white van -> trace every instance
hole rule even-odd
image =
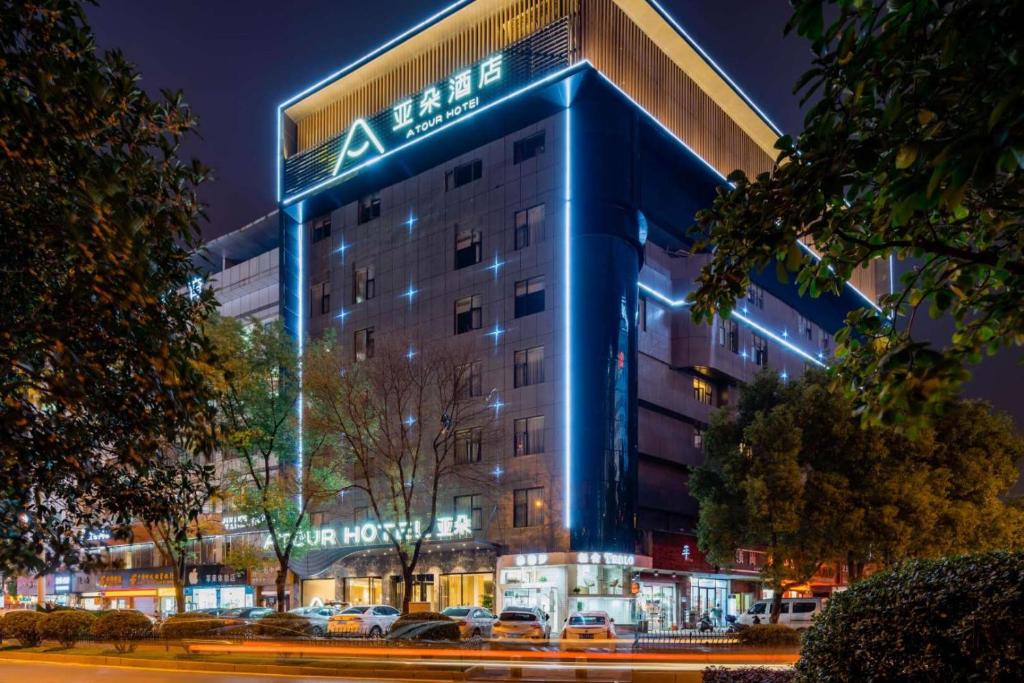
[[[783,598],[778,623],[786,625],[798,630],[809,628],[814,617],[822,611],[824,605],[821,598]],[[757,623],[764,624],[770,623],[771,607],[771,600],[758,600],[744,613],[737,618],[737,624],[745,626],[753,625]]]

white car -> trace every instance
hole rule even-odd
[[[614,626],[614,621],[607,612],[600,611],[573,612],[567,619],[561,635],[562,640],[583,640],[616,639],[616,632]]]
[[[502,611],[493,626],[492,634],[494,638],[535,639],[550,639],[550,627],[548,615],[538,608],[523,608],[510,608]]]
[[[369,605],[365,606],[352,606],[335,615],[330,617],[327,623],[327,632],[329,636],[366,636],[375,638],[382,637],[390,631],[392,625],[400,617],[400,612],[393,607],[386,605]]]
[[[798,630],[809,628],[815,616],[823,610],[823,601],[819,598],[783,598],[778,623],[786,625]],[[771,608],[771,600],[758,600],[744,613],[739,615],[736,621],[739,626],[750,626],[756,624],[770,624]]]
[[[311,606],[307,607],[301,607],[290,610],[289,612],[303,617],[307,619],[312,627],[313,635],[322,636],[327,633],[329,621],[331,617],[337,615],[341,610],[335,608],[322,606]]]
[[[462,638],[482,637],[487,638],[491,637],[496,617],[486,608],[474,606],[454,606],[443,609],[441,613],[459,623]]]

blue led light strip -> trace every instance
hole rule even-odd
[[[297,470],[297,502],[300,510],[303,503],[303,450],[304,446],[303,411],[303,364],[304,342],[304,242],[303,206],[301,202],[297,207],[296,242],[296,251],[298,260],[296,293],[298,302],[296,317],[297,353],[297,369],[299,384],[299,389],[297,399],[297,450],[296,454]]]
[[[823,368],[828,365],[781,336],[769,330],[745,315],[733,310],[730,316],[754,330],[768,337],[786,349]],[[639,289],[672,308],[681,308],[686,307],[690,304],[684,299],[674,299],[643,283],[639,283]]]
[[[572,193],[571,126],[572,116],[570,102],[570,83],[567,79],[565,83],[566,94],[564,162],[565,174],[565,199],[563,260],[565,326],[564,335],[564,363],[565,379],[564,383],[565,421],[564,437],[565,493],[565,527],[570,529],[572,524],[571,509],[572,445],[572,430],[571,413],[572,409],[571,372],[571,285],[572,275],[571,236],[572,218],[571,211]]]

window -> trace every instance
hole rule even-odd
[[[535,488],[517,489],[513,491],[513,527],[518,528],[543,525],[544,509],[544,487],[536,487]]]
[[[647,331],[647,298],[644,296],[640,296],[638,300],[638,326],[640,331]]]
[[[480,231],[476,230],[464,230],[456,232],[455,249],[455,260],[454,269],[456,270],[477,264],[482,260],[482,235]]]
[[[369,506],[358,506],[353,508],[353,520],[355,524],[359,524],[367,522],[370,517]]]
[[[371,265],[359,268],[354,271],[354,303],[357,304],[375,297],[375,267]]]
[[[354,337],[354,355],[355,361],[362,361],[374,357],[374,328],[370,327],[355,332]]]
[[[471,519],[473,529],[478,530],[482,529],[482,496],[478,494],[454,496],[454,512],[455,516],[464,515]]]
[[[514,352],[514,388],[543,383],[545,381],[544,346],[538,346]]]
[[[718,321],[718,342],[721,347],[727,348],[734,353],[739,353],[739,331],[737,322],[733,320],[719,316]]]
[[[755,363],[759,366],[766,366],[768,362],[768,339],[756,333],[752,333],[753,354]]]
[[[792,613],[810,613],[814,612],[816,607],[816,603],[812,602],[796,602],[792,604]]]
[[[712,404],[712,387],[711,383],[701,378],[694,377],[693,384],[694,397],[698,402],[710,405]]]
[[[479,294],[459,299],[455,302],[455,334],[461,334],[473,330],[480,329],[482,322],[482,298]]]
[[[463,399],[482,396],[482,361],[474,361],[461,366],[457,369],[456,386],[456,394],[458,398]]]
[[[518,164],[524,161],[535,157],[545,151],[545,132],[541,132],[519,140],[515,141],[513,147],[513,163]]]
[[[310,315],[330,313],[330,281],[320,283],[314,284],[310,289]]]
[[[478,159],[465,164],[459,165],[446,172],[445,177],[445,189],[448,191],[462,186],[479,179],[482,177],[482,161]]]
[[[764,291],[761,287],[751,284],[748,290],[747,299],[748,303],[761,309],[764,309]]]
[[[803,337],[809,340],[813,340],[813,331],[812,322],[803,316],[798,314],[797,317],[797,329],[799,334]]]
[[[379,217],[381,213],[381,201],[379,195],[374,194],[364,197],[359,200],[358,213],[358,223],[362,224]]]
[[[831,335],[822,333],[820,341],[820,351],[823,356],[828,356],[830,353]]]
[[[329,213],[314,220],[312,225],[311,238],[312,243],[316,243],[331,236],[331,217]]]
[[[476,427],[476,428],[457,430],[455,434],[455,462],[461,464],[468,464],[480,462],[482,458],[482,428]]]
[[[514,455],[520,456],[544,453],[545,449],[544,432],[544,415],[514,420]]]
[[[704,430],[698,427],[694,427],[693,438],[693,444],[695,449],[699,450],[703,450],[704,444]]]
[[[515,319],[543,311],[545,311],[545,281],[543,275],[532,278],[515,282]]]
[[[515,249],[518,250],[543,241],[545,237],[545,205],[541,204],[527,209],[515,212],[514,216],[515,230]]]

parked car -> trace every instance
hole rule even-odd
[[[819,598],[783,598],[778,623],[786,625],[798,630],[809,628],[815,616],[820,613],[823,608],[823,601]],[[770,623],[771,607],[771,600],[758,600],[744,613],[739,616],[736,623],[740,626],[750,626],[758,623],[763,624]]]
[[[399,611],[393,607],[386,605],[370,605],[366,606],[352,606],[329,618],[327,628],[328,636],[358,636],[381,637],[385,635],[400,615]]]
[[[493,625],[492,634],[494,638],[515,638],[546,639],[550,638],[551,629],[548,615],[538,608],[527,608],[512,608],[502,611]]]
[[[613,620],[607,612],[601,611],[573,612],[567,619],[561,635],[562,640],[581,640],[612,639],[617,638]]]
[[[304,617],[309,621],[312,627],[313,634],[317,636],[323,636],[327,634],[328,630],[328,625],[330,618],[338,614],[340,610],[330,607],[318,606],[320,607],[301,607],[290,610],[290,613]]]
[[[219,615],[221,618],[239,622],[240,623],[251,623],[266,615],[271,614],[275,611],[273,608],[265,607],[240,607],[238,608],[232,608],[225,610]]]
[[[441,613],[459,623],[462,638],[482,637],[487,638],[492,637],[493,626],[497,618],[486,608],[474,606],[454,606],[443,609]]]
[[[202,609],[194,610],[195,613],[204,614],[212,616],[220,616],[230,609],[234,608],[221,607],[216,608],[206,608]]]

